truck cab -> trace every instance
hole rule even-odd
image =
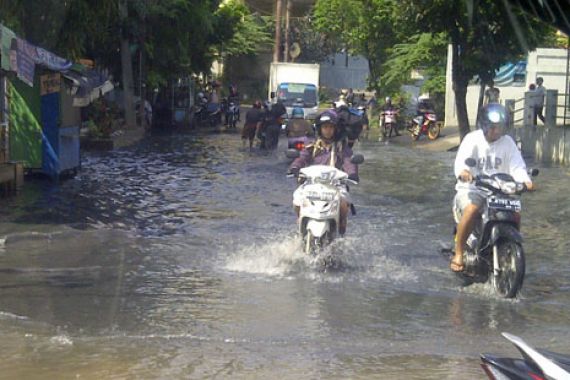
[[[280,83],[277,88],[276,97],[275,101],[279,101],[286,107],[287,113],[290,117],[293,107],[300,107],[304,109],[306,119],[314,119],[318,112],[318,89],[314,84],[306,83],[292,83],[289,82],[285,83]]]

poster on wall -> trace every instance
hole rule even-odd
[[[45,95],[53,93],[56,93],[60,91],[61,77],[60,73],[51,73],[45,74],[40,76],[40,95]]]

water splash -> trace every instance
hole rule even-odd
[[[280,241],[271,241],[251,244],[246,246],[239,247],[227,256],[224,268],[229,271],[257,274],[263,274],[273,276],[283,276],[292,272],[298,265],[303,263],[306,257],[302,251],[300,241],[293,237],[287,237]]]

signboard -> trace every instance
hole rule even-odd
[[[51,93],[55,93],[60,91],[61,77],[59,73],[48,73],[50,74],[40,75],[40,95],[46,95]]]
[[[19,79],[23,81],[28,85],[33,87],[33,83],[35,68],[35,63],[37,59],[37,52],[34,46],[30,44],[25,40],[17,37],[12,41],[16,41],[16,61],[17,69],[15,70]]]

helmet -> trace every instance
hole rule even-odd
[[[335,128],[335,139],[338,132],[339,118],[337,113],[334,109],[330,109],[323,112],[317,116],[315,123],[317,134],[321,137],[321,129],[322,125],[327,124],[332,124]]]
[[[260,100],[256,100],[253,105],[254,108],[261,109],[262,105],[261,101]]]
[[[502,135],[505,133],[508,123],[508,114],[504,106],[498,103],[489,103],[481,108],[479,112],[479,117],[477,123],[477,127],[482,130],[486,136],[491,127],[499,127]]]
[[[292,110],[292,115],[291,113],[292,118],[297,118],[301,119],[304,118],[304,112],[302,108],[300,107],[294,107]]]

